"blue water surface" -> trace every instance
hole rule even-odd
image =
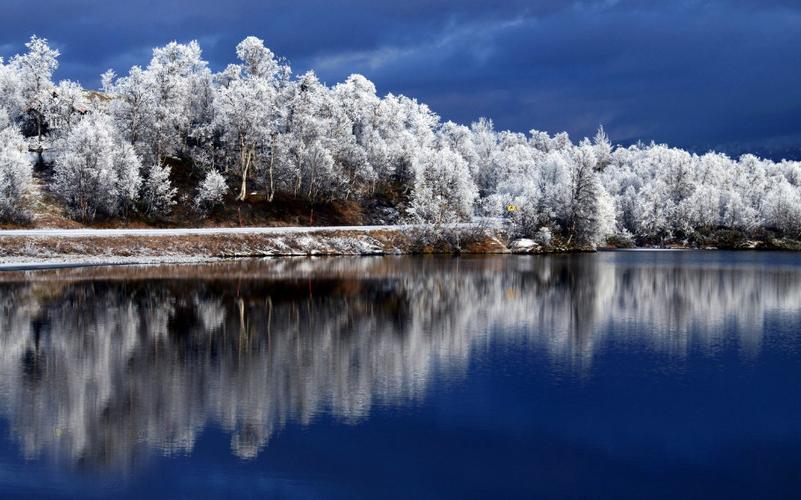
[[[801,256],[792,253],[722,252],[611,252],[571,256],[413,257],[282,259],[185,266],[78,269],[0,274],[0,436],[0,493],[3,497],[250,498],[798,498],[801,487]]]

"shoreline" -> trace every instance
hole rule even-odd
[[[792,246],[779,247],[773,241],[732,248],[682,246],[621,248],[613,246],[594,248],[571,247],[555,241],[550,245],[542,246],[529,239],[508,240],[501,228],[469,224],[458,224],[444,227],[406,225],[400,226],[342,226],[257,228],[120,229],[47,229],[0,231],[0,272],[54,269],[77,267],[208,263],[237,259],[281,257],[360,256],[431,254],[557,254],[604,251],[709,251],[713,250],[760,251],[798,251]]]
[[[136,265],[213,262],[233,259],[273,257],[398,255],[424,253],[467,253],[486,254],[511,252],[493,231],[468,225],[458,225],[432,235],[432,228],[409,226],[323,227],[301,228],[227,228],[172,230],[36,230],[0,231],[0,271],[111,265]]]
[[[0,273],[73,269],[100,267],[152,266],[169,265],[207,264],[226,261],[230,259],[206,258],[182,258],[174,259],[162,258],[150,259],[132,258],[82,259],[72,259],[68,260],[58,259],[44,259],[32,260],[23,257],[0,261]]]

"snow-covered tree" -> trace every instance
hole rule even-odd
[[[359,171],[362,177],[371,178],[375,175],[386,178],[391,174],[394,166],[391,158],[387,141],[392,141],[396,132],[384,122],[383,117],[382,100],[377,96],[375,84],[362,75],[353,73],[344,82],[334,86],[333,92],[350,124],[350,138],[352,142],[345,159],[354,171]]]
[[[801,236],[801,193],[798,188],[793,186],[783,178],[779,178],[775,183],[770,190],[764,203],[764,219],[767,226],[781,231],[786,234],[793,237]]]
[[[221,133],[226,151],[231,159],[236,158],[235,168],[241,179],[238,200],[244,200],[247,195],[247,182],[253,171],[262,165],[267,171],[270,201],[274,195],[274,181],[273,177],[274,151],[285,115],[280,103],[287,78],[291,72],[288,66],[280,63],[269,49],[265,48],[262,41],[254,37],[248,37],[237,46],[237,54],[241,61],[241,65],[231,65],[218,77],[219,85],[214,96],[214,125]]]
[[[142,185],[142,164],[140,159],[131,145],[123,141],[115,134],[113,148],[111,152],[112,156],[113,165],[117,198],[117,213],[122,216],[127,218],[130,210],[134,207],[139,197],[139,191]]]
[[[472,124],[470,128],[472,133],[472,145],[475,155],[472,159],[471,166],[471,172],[475,179],[481,196],[485,197],[493,193],[495,188],[497,179],[492,168],[492,158],[497,148],[497,135],[494,130],[493,121],[483,118]]]
[[[415,162],[415,180],[411,206],[409,211],[413,219],[434,224],[452,223],[469,220],[473,212],[473,203],[478,194],[477,189],[470,176],[468,164],[458,153],[446,148],[438,150],[423,150]]]
[[[50,97],[45,104],[44,112],[46,121],[51,129],[58,131],[58,135],[63,135],[68,134],[74,124],[81,119],[82,115],[88,111],[90,106],[84,90],[78,83],[67,80],[61,82],[54,88]]]
[[[691,196],[686,199],[689,226],[693,228],[709,230],[714,228],[721,224],[721,203],[719,190],[712,186],[704,184],[697,187]]]
[[[570,159],[569,189],[564,214],[564,227],[570,241],[574,241],[580,244],[593,243],[596,239],[600,214],[598,204],[602,189],[595,173],[598,163],[598,159],[592,146],[587,143],[573,149]]]
[[[24,107],[24,101],[22,95],[22,84],[21,79],[16,67],[9,64],[4,64],[4,60],[0,56],[0,111],[3,115],[3,119],[10,123],[18,118],[22,115]],[[0,128],[4,128],[1,123]]]
[[[147,139],[146,128],[150,117],[154,110],[156,97],[151,84],[149,75],[138,66],[133,66],[127,75],[115,80],[114,72],[110,70],[103,75],[103,89],[111,98],[108,111],[114,119],[121,134],[130,144],[141,150],[149,148],[142,143]]]
[[[152,59],[144,71],[132,70],[125,81],[107,85],[123,96],[127,101],[120,113],[129,124],[121,128],[131,135],[134,143],[142,133],[143,153],[150,164],[158,163],[166,157],[184,153],[193,128],[205,114],[202,106],[211,84],[211,74],[206,61],[202,59],[202,52],[198,43],[194,41],[185,44],[171,42],[163,47],[154,49]]]
[[[596,208],[596,222],[592,232],[591,241],[593,245],[599,245],[605,243],[607,239],[614,235],[618,232],[616,221],[616,209],[613,198],[604,188],[599,186],[597,195]]]
[[[18,78],[20,96],[24,107],[23,112],[27,112],[29,118],[33,121],[34,127],[33,133],[41,140],[46,122],[46,107],[52,96],[52,76],[58,65],[59,51],[50,47],[46,39],[40,38],[34,35],[26,44],[28,51],[24,54],[14,56],[10,62],[11,70],[15,72]]]
[[[142,186],[141,203],[146,214],[150,216],[163,216],[169,214],[176,203],[175,197],[177,193],[177,189],[173,187],[170,179],[171,167],[160,164],[153,164],[148,169]]]
[[[22,136],[16,128],[9,126],[4,127],[0,118],[0,220],[11,221],[19,219],[25,215],[24,199],[32,182],[32,165],[27,155],[27,145]]]
[[[206,174],[203,180],[200,184],[195,199],[195,205],[201,209],[209,209],[222,204],[225,196],[228,192],[229,188],[223,175],[216,170],[209,170]]]
[[[312,201],[319,200],[347,199],[352,192],[358,179],[343,161],[344,151],[351,142],[351,123],[337,100],[328,88],[317,79],[316,75],[310,72],[300,76],[294,95],[289,103],[287,127],[279,147],[280,154],[277,158],[285,185],[296,195],[302,196]]]
[[[278,79],[287,79],[291,73],[289,66],[283,61],[279,60],[272,51],[264,46],[264,41],[254,36],[248,36],[237,45],[236,50],[237,56],[242,63],[244,72],[248,75],[255,78],[261,78],[269,80]]]
[[[791,237],[801,237],[801,162],[774,162],[748,154],[736,159],[714,152],[698,155],[657,143],[615,147],[601,126],[594,137],[574,144],[567,133],[497,131],[487,118],[467,126],[444,122],[425,104],[401,95],[378,96],[375,85],[363,75],[354,74],[331,88],[310,71],[293,79],[290,66],[255,37],[247,37],[235,47],[239,62],[218,73],[211,73],[197,42],[168,44],[155,50],[146,68],[135,66],[119,78],[110,70],[102,76],[102,93],[88,92],[75,82],[51,83],[60,54],[35,35],[27,44],[27,52],[0,64],[0,130],[2,134],[2,217],[10,218],[19,208],[30,180],[30,160],[21,134],[39,139],[31,151],[57,152],[52,185],[74,217],[91,222],[95,217],[126,217],[136,206],[151,217],[169,212],[177,195],[167,164],[205,174],[194,199],[199,208],[221,203],[228,188],[225,178],[239,177],[238,200],[246,201],[250,184],[265,190],[270,201],[279,192],[314,203],[354,199],[381,205],[389,203],[417,220],[438,223],[467,220],[475,214],[501,216],[510,220],[515,234],[532,238],[546,231],[557,239],[579,245],[601,244],[609,235],[623,235],[642,244],[701,239],[722,228],[752,233],[762,228]],[[141,157],[149,167],[143,173]]]
[[[139,159],[130,147],[121,140],[110,119],[102,115],[93,115],[78,122],[65,137],[61,146],[61,151],[54,167],[54,191],[63,199],[72,215],[79,220],[92,221],[98,215],[111,217],[124,214],[125,209],[132,204],[141,184],[141,177],[139,173],[141,166]]]
[[[758,227],[763,221],[757,209],[747,203],[739,192],[731,189],[720,193],[720,201],[723,208],[723,213],[721,221],[722,226],[731,228],[747,232],[751,231]]]
[[[612,161],[612,154],[613,148],[609,139],[602,125],[601,127],[600,125],[594,138],[593,143],[596,159],[596,169],[600,171],[604,170]]]

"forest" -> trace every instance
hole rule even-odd
[[[500,131],[486,118],[467,125],[444,121],[424,103],[402,95],[379,96],[373,83],[358,73],[330,87],[311,72],[294,75],[288,63],[251,35],[234,48],[239,62],[214,73],[196,41],[155,48],[147,66],[133,66],[126,74],[104,73],[100,90],[88,90],[73,81],[53,82],[60,55],[45,39],[32,36],[24,53],[0,60],[0,220],[7,225],[29,225],[33,198],[43,193],[31,189],[38,177],[69,218],[84,224],[117,223],[132,220],[159,222],[179,208],[193,220],[235,213],[242,206],[280,212],[282,205],[315,207],[348,202],[380,215],[381,223],[421,223],[438,227],[485,218],[503,218],[514,235],[548,243],[553,237],[573,245],[664,245],[672,242],[696,244],[717,233],[742,238],[801,238],[801,162],[767,160],[748,154],[735,159],[717,152],[697,154],[659,143],[614,146],[601,126],[595,136],[574,142],[566,133]]]

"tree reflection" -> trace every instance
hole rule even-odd
[[[129,469],[154,449],[166,454],[190,453],[199,432],[211,423],[230,431],[232,452],[243,459],[257,456],[273,435],[290,421],[308,424],[322,411],[350,423],[366,418],[374,404],[401,405],[422,396],[435,373],[459,378],[471,356],[492,341],[526,342],[531,348],[546,351],[557,365],[572,373],[591,369],[590,363],[608,337],[645,344],[672,356],[683,357],[691,343],[711,348],[733,334],[745,355],[758,355],[765,316],[801,306],[800,269],[758,266],[657,264],[612,254],[595,255],[538,257],[291,259],[194,266],[67,270],[0,276],[0,396],[3,412],[26,457],[48,456],[80,467]]]

